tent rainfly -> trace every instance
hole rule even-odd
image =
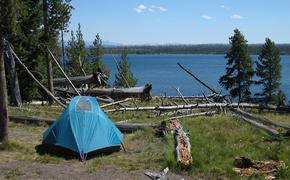
[[[91,152],[102,150],[102,149],[119,148],[122,143],[123,135],[119,130],[102,110],[94,97],[84,96],[75,96],[71,101],[69,105],[59,118],[59,119],[52,124],[43,134],[43,144],[57,146],[68,149],[80,154],[80,158],[83,160],[86,159],[87,154]]]

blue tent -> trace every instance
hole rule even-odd
[[[78,153],[80,153],[82,159],[84,154],[98,150],[117,146],[120,147],[123,138],[123,134],[119,130],[101,109],[98,103],[94,97],[84,96],[75,96],[71,101],[69,105],[59,118],[59,119],[52,124],[43,134],[43,144],[47,144],[54,145],[66,148]]]

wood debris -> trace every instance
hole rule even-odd
[[[234,163],[235,167],[233,169],[234,171],[244,177],[248,177],[253,175],[256,174],[260,174],[265,176],[265,179],[269,180],[272,179],[276,179],[276,177],[278,173],[279,170],[284,168],[285,167],[285,163],[282,161],[272,161],[274,160],[262,161],[252,160],[248,158],[244,157],[238,157],[240,158],[235,158]]]
[[[169,170],[169,169],[167,166],[162,172],[158,173],[145,172],[144,174],[148,177],[154,180],[167,180],[170,178],[166,177],[166,176]]]

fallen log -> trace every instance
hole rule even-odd
[[[109,112],[126,111],[168,111],[184,109],[192,109],[201,108],[199,109],[206,108],[235,108],[239,107],[246,108],[250,108],[262,110],[267,110],[282,111],[286,111],[286,110],[290,112],[290,107],[289,109],[284,107],[282,108],[276,107],[278,106],[268,105],[253,104],[247,103],[239,103],[241,104],[235,103],[230,104],[226,103],[210,103],[208,104],[190,104],[186,105],[166,106],[158,106],[138,107],[128,107],[116,109],[113,109],[105,110],[105,112]]]
[[[290,125],[283,123],[279,122],[275,122],[271,120],[261,117],[252,114],[241,110],[240,109],[236,109],[236,111],[237,111],[244,116],[248,118],[256,120],[268,125],[270,125],[276,127],[284,128],[285,129],[290,130]]]
[[[232,115],[247,122],[252,125],[261,129],[262,129],[271,135],[275,136],[279,136],[280,134],[277,130],[271,127],[267,126],[266,125],[256,121],[252,119],[247,116],[246,116],[240,111],[238,109],[230,108],[231,112],[232,110]]]
[[[151,93],[152,85],[148,84],[145,84],[147,85],[141,87],[123,88],[99,88],[89,89],[85,90],[84,95],[91,96],[109,96],[114,99],[122,99],[130,97],[137,97],[143,100],[150,99],[151,97]],[[76,95],[76,93],[70,90],[63,89],[59,88],[55,88],[55,91],[64,92],[72,95]]]
[[[97,81],[96,77],[92,74],[93,75],[83,76],[71,77],[69,78],[72,83],[76,86],[80,86],[84,84],[89,84],[97,82]],[[65,78],[54,78],[53,81],[54,85],[57,86],[70,86],[70,82]]]
[[[114,102],[100,106],[102,108],[108,107],[111,106],[125,102],[132,100],[132,98],[126,98],[126,99]]]
[[[55,123],[55,119],[51,119],[36,117],[18,116],[9,116],[9,120],[18,123],[24,123],[35,124],[39,125],[44,124],[51,125],[54,121]],[[138,130],[142,130],[150,128],[158,128],[158,125],[140,124],[133,124],[119,123],[115,123],[116,126],[121,132],[126,133],[130,133],[134,132]]]
[[[174,138],[176,142],[176,156],[177,164],[180,165],[181,168],[188,168],[192,163],[191,149],[191,145],[189,139],[187,135],[184,131],[182,126],[178,120],[176,119],[170,121],[171,127],[172,125],[171,129],[174,133]]]
[[[206,116],[208,116],[213,115],[218,113],[216,112],[218,111],[211,111],[207,112],[195,113],[184,115],[172,117],[168,119],[164,120],[166,121],[170,121],[171,120],[183,118],[190,117]]]

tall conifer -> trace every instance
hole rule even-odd
[[[256,63],[257,66],[256,71],[256,75],[260,78],[257,82],[257,84],[261,84],[263,88],[262,92],[256,95],[261,95],[266,103],[274,102],[278,103],[278,99],[277,95],[278,95],[280,89],[281,71],[281,66],[280,61],[281,61],[279,48],[276,47],[275,43],[268,38],[267,37],[265,43],[263,46],[258,59],[259,59]]]
[[[233,36],[229,38],[230,42],[230,48],[227,53],[225,57],[228,60],[226,70],[226,74],[219,79],[219,83],[226,89],[230,91],[230,95],[233,97],[238,97],[238,101],[240,102],[249,100],[251,94],[250,90],[250,86],[252,83],[252,78],[254,74],[252,67],[252,61],[249,52],[247,42],[241,32],[235,28]]]

